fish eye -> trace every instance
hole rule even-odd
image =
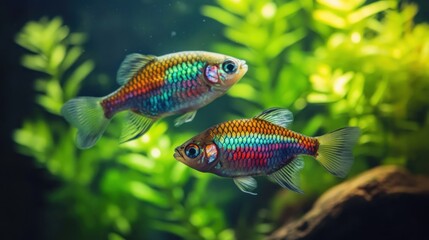
[[[231,74],[235,72],[236,72],[237,68],[237,67],[236,63],[230,60],[226,60],[222,65],[222,66],[223,72],[224,70],[227,74]]]
[[[200,153],[200,149],[198,145],[192,143],[187,146],[186,145],[185,152],[186,156],[193,159],[194,158],[196,158]]]

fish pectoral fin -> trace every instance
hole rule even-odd
[[[175,119],[174,124],[176,127],[188,122],[192,121],[193,120],[195,116],[197,111],[190,111],[192,112],[188,112],[179,117]]]
[[[244,176],[246,177],[237,177],[233,178],[234,182],[240,190],[246,193],[253,195],[257,195],[257,193],[251,192],[257,187],[257,183],[256,181],[253,177],[249,176]]]
[[[150,55],[144,55],[136,53],[131,54],[127,55],[121,64],[117,73],[117,80],[118,84],[123,85],[133,78],[134,75],[144,66],[155,59],[157,57]]]
[[[129,111],[121,133],[120,142],[123,143],[137,138],[144,134],[151,126],[155,121],[155,119],[152,119],[136,113],[131,111]]]
[[[289,110],[280,108],[271,108],[264,111],[258,115],[253,118],[255,118],[262,119],[269,122],[282,127],[288,127],[293,121],[293,115]]]
[[[268,175],[268,178],[273,181],[277,183],[284,188],[286,188],[299,193],[303,193],[299,186],[300,184],[299,175],[299,171],[304,168],[304,163],[303,158],[298,156],[294,159],[288,164],[279,170]]]

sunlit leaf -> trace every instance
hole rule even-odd
[[[365,85],[365,79],[363,75],[361,74],[356,74],[353,79],[348,90],[348,94],[347,99],[351,107],[352,106],[356,106],[356,105],[361,97],[362,99],[364,93],[363,93]]]
[[[347,16],[347,20],[350,24],[354,24],[361,21],[366,18],[374,15],[388,9],[395,8],[397,4],[396,1],[379,1],[372,3],[362,7]]]
[[[58,45],[53,48],[50,59],[50,63],[49,64],[50,68],[58,68],[61,63],[65,57],[66,49],[64,45]]]
[[[240,15],[244,16],[249,10],[249,1],[247,0],[218,0],[219,5],[230,12]]]
[[[350,11],[362,5],[365,1],[366,0],[317,0],[318,3],[326,6],[333,9],[343,11]]]
[[[257,92],[251,85],[244,83],[237,83],[235,86],[228,91],[228,94],[234,97],[242,98],[250,101],[254,101],[256,98],[258,93]]]
[[[277,10],[275,18],[280,20],[293,14],[300,10],[301,7],[299,3],[294,1],[290,1],[280,5]]]
[[[348,24],[344,18],[330,11],[321,9],[317,9],[312,13],[314,19],[321,22],[333,27],[340,29],[342,29],[348,26]]]
[[[310,93],[307,97],[307,101],[310,103],[325,103],[334,102],[338,100],[339,99],[335,96],[333,96],[325,94],[317,93]]]

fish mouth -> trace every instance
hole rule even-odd
[[[178,149],[179,148],[176,148],[174,153],[173,156],[175,159],[183,163],[185,163],[184,160],[184,158]]]
[[[241,62],[240,63],[241,69],[245,70],[246,72],[248,69],[248,65],[247,65],[245,60],[240,60]]]

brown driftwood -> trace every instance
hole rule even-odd
[[[273,240],[302,240],[325,239],[333,240],[342,239],[429,239],[429,178],[422,176],[414,176],[404,170],[394,166],[384,166],[372,169],[348,181],[334,187],[329,190],[318,199],[311,210],[300,219],[286,224],[275,231],[268,239]]]

